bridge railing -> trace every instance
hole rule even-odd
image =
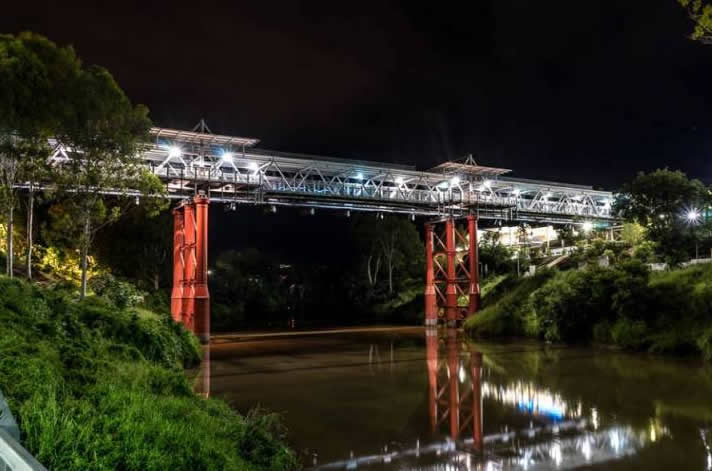
[[[20,436],[19,429],[4,397],[0,391],[0,471],[48,471],[31,454],[20,445],[19,440]]]

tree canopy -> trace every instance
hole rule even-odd
[[[686,8],[690,17],[694,23],[694,28],[690,36],[694,40],[700,40],[708,43],[712,41],[712,3],[706,0],[677,0],[681,5]]]

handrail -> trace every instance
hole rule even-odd
[[[47,469],[41,464],[19,443],[20,433],[17,424],[1,391],[0,392],[0,469],[10,471],[47,471]]]

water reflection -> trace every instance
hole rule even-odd
[[[680,362],[586,349],[554,349],[535,344],[471,344],[454,330],[422,329],[396,333],[290,337],[213,344],[195,381],[198,393],[224,398],[243,413],[258,404],[282,414],[290,433],[289,442],[313,469],[529,470],[568,469],[585,466],[609,470],[646,469],[712,469],[710,425],[712,421],[712,378],[706,370]]]
[[[558,393],[526,380],[489,377],[483,368],[484,356],[475,346],[464,341],[453,328],[442,331],[432,328],[425,331],[426,360],[428,379],[428,413],[431,429],[431,436],[422,443],[420,439],[412,446],[390,451],[386,445],[381,453],[356,456],[316,466],[315,470],[364,469],[376,466],[391,466],[395,469],[448,470],[517,470],[570,469],[609,461],[633,454],[666,433],[665,429],[651,420],[650,433],[636,431],[632,426],[613,425],[600,428],[597,408],[584,411],[581,401],[567,401]],[[501,431],[484,435],[483,430],[483,405],[484,399],[531,418],[528,426],[517,429],[506,424],[500,424]],[[369,366],[378,356],[378,348],[371,345],[369,352]],[[393,347],[391,342],[391,365],[393,361]]]

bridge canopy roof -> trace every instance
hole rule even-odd
[[[252,147],[258,143],[259,139],[230,136],[191,131],[153,127],[150,131],[152,137],[157,141],[163,139],[181,143],[185,143],[201,145]]]
[[[466,175],[484,177],[494,177],[512,172],[510,169],[499,168],[479,165],[474,159],[472,155],[470,155],[461,161],[450,161],[442,163],[428,170],[430,172],[434,173]]]

